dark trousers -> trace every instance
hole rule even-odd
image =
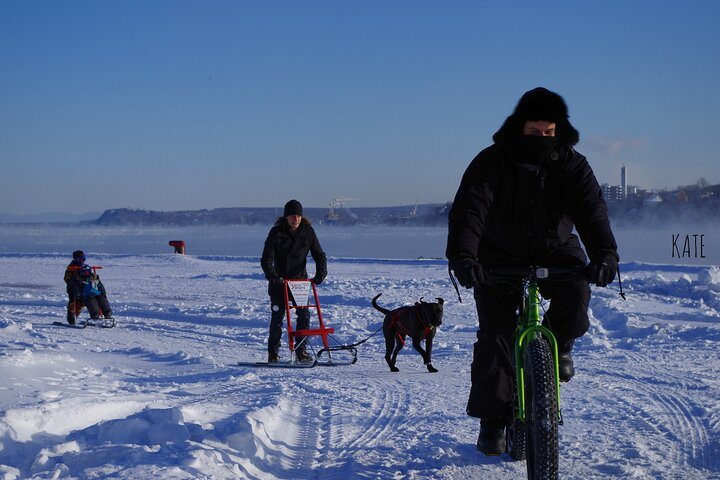
[[[268,345],[268,351],[271,353],[278,353],[281,345],[282,330],[283,322],[285,317],[286,309],[284,293],[284,289],[282,285],[277,286],[271,285],[268,291],[271,299],[271,318],[269,330]],[[304,330],[309,328],[309,322],[310,316],[309,309],[305,308],[296,308],[297,315],[296,330]],[[306,344],[303,341],[298,348],[298,342],[302,339],[296,338],[295,345],[297,351],[305,351]],[[293,306],[296,304],[291,294],[288,295]]]
[[[75,317],[79,314],[84,305],[79,297],[75,297],[74,295],[69,295],[69,298],[67,306],[68,312],[73,314]]]
[[[96,319],[101,315],[108,317],[112,315],[112,311],[108,301],[106,297],[102,295],[96,295],[92,296],[83,296],[83,302],[86,307],[91,318]]]
[[[499,285],[491,286],[483,285],[476,288],[474,292],[479,322],[479,327],[473,353],[473,360],[471,368],[471,389],[467,407],[467,414],[474,417],[492,420],[506,418],[511,414],[511,406],[514,377],[514,352],[513,335],[516,325],[516,310],[521,301],[521,288],[518,284],[515,289],[507,285]],[[567,282],[540,282],[540,291],[543,298],[551,300],[542,323],[551,330],[556,337],[559,349],[569,351],[572,347],[572,341],[586,333],[589,327],[589,322],[587,313],[590,299],[590,290],[587,281]]]

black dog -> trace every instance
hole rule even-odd
[[[429,372],[438,372],[431,363],[432,342],[436,332],[436,328],[442,323],[443,307],[444,300],[439,297],[437,303],[422,302],[422,298],[412,306],[404,306],[391,311],[377,305],[377,299],[382,295],[380,293],[372,299],[372,305],[378,310],[385,314],[383,326],[386,348],[385,358],[392,372],[396,372],[400,370],[395,366],[398,353],[403,348],[406,336],[411,336],[413,347],[421,354]],[[422,349],[420,342],[425,339],[426,350]]]

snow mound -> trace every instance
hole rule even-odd
[[[161,409],[148,407],[144,410],[126,418],[106,421],[92,426],[78,434],[85,442],[123,444],[134,444],[150,446],[171,443],[182,443],[190,438],[190,433],[183,421],[183,416],[179,408],[169,408]]]
[[[702,285],[706,285],[708,289],[716,292],[720,292],[720,267],[716,266],[712,266],[705,269],[700,270],[698,274],[698,283]]]

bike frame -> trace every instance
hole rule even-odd
[[[533,268],[530,277],[523,281],[523,299],[521,310],[518,314],[518,324],[515,334],[515,342],[514,346],[516,377],[518,397],[518,407],[517,418],[521,421],[526,421],[525,382],[525,374],[523,358],[529,341],[540,336],[545,337],[549,343],[553,357],[555,377],[555,387],[558,409],[558,420],[562,425],[562,417],[560,407],[560,386],[558,356],[558,345],[554,334],[547,328],[542,325],[542,317],[540,311],[541,299],[537,277],[537,269]]]

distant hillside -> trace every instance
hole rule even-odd
[[[623,225],[715,222],[720,221],[720,185],[708,186],[690,186],[668,191],[635,193],[631,198],[620,200],[607,200],[610,215],[614,225]],[[282,208],[249,208],[239,207],[206,210],[160,211],[129,209],[114,209],[105,211],[100,217],[90,223],[98,225],[162,225],[175,226],[256,224],[271,225],[282,213]],[[304,214],[317,225],[377,225],[446,226],[450,202],[443,204],[427,204],[412,206],[373,207],[328,209],[324,208],[305,208]]]
[[[107,210],[95,220],[83,223],[106,226],[115,225],[159,225],[178,226],[207,225],[272,224],[283,212],[282,208],[257,208],[240,207],[236,208],[227,208],[175,211],[156,211],[133,209],[115,209]],[[313,223],[321,225],[333,224],[342,225],[369,224],[410,225],[446,225],[449,204],[426,204],[414,206],[343,208],[333,210],[314,208],[305,208],[304,213]]]
[[[268,208],[239,207],[196,210],[170,211],[158,211],[122,208],[107,210],[101,214],[85,214],[77,215],[45,214],[30,216],[0,214],[0,223],[78,223],[108,226],[119,225],[153,225],[176,226],[209,225],[271,225],[282,213],[282,207]],[[720,185],[693,185],[672,190],[635,192],[629,199],[607,201],[611,219],[616,226],[643,224],[658,225],[673,223],[720,222]],[[451,202],[441,204],[430,204],[383,207],[337,208],[305,208],[304,212],[316,225],[379,225],[446,226]]]

